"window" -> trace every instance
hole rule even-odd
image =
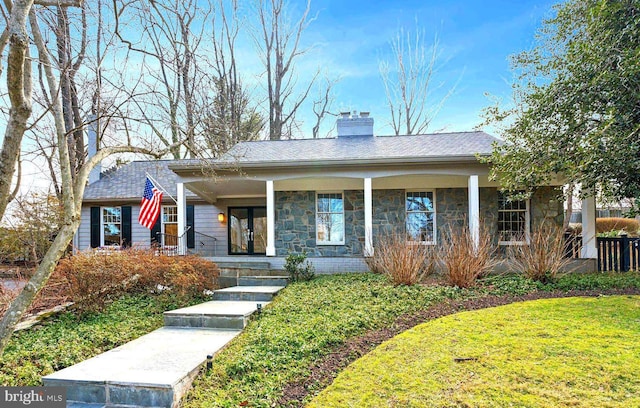
[[[498,221],[499,243],[502,244],[523,243],[528,240],[529,226],[528,200],[508,200],[507,196],[499,191],[498,206]]]
[[[163,206],[162,209],[162,218],[161,216],[162,224],[163,239],[162,246],[177,246],[178,227],[178,223],[177,206]]]
[[[431,190],[427,192],[407,192],[405,201],[406,217],[406,226],[407,240],[415,242],[435,243],[435,217],[434,194]]]
[[[343,193],[318,193],[316,203],[316,224],[317,244],[332,245],[340,245],[344,244],[345,229],[344,226],[344,216]]]
[[[101,221],[102,225],[102,241],[101,246],[120,246],[122,241],[122,226],[121,207],[102,207],[102,217]]]

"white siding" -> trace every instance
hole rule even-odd
[[[81,210],[81,222],[77,232],[78,237],[77,246],[76,250],[85,250],[90,248],[90,206],[83,206]]]
[[[215,254],[219,256],[227,254],[227,223],[220,223],[218,220],[218,213],[223,212],[226,218],[227,208],[222,206],[217,207],[209,204],[194,204],[194,228],[196,233],[200,233],[215,237]],[[142,226],[137,222],[140,209],[139,205],[132,205],[132,217],[131,221],[132,245],[138,248],[148,248],[150,244],[150,230]],[[86,250],[91,247],[90,224],[90,207],[99,205],[87,205],[82,207],[81,216],[81,222],[77,233],[78,237],[78,245],[77,250]]]

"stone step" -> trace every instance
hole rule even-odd
[[[237,285],[240,286],[286,286],[288,283],[288,276],[242,276],[237,278]]]
[[[42,382],[46,386],[67,386],[67,398],[69,406],[73,404],[93,404],[86,407],[115,407],[126,406],[149,407],[178,407],[182,397],[199,371],[200,367],[207,359],[207,355],[214,355],[230,341],[242,331],[238,330],[223,330],[169,327],[163,327],[124,345],[44,377]]]
[[[219,268],[224,269],[232,268],[235,269],[241,269],[245,268],[254,269],[262,269],[267,270],[271,268],[270,262],[264,261],[223,261],[219,262],[216,262]]]
[[[220,268],[220,276],[232,276],[236,277],[241,276],[281,276],[287,274],[281,269],[273,269],[251,268]]]
[[[164,315],[164,322],[165,326],[176,327],[193,327],[204,328],[233,329],[242,330],[248,323],[251,315],[257,311],[259,304],[262,308],[270,302],[234,301],[219,301],[215,300],[188,307],[165,312]]]
[[[213,300],[228,301],[249,301],[254,302],[271,301],[278,292],[284,288],[283,286],[234,286],[214,291]]]

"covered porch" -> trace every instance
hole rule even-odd
[[[486,166],[475,163],[460,167],[443,163],[427,166],[399,165],[382,169],[364,169],[347,166],[329,171],[318,166],[304,171],[265,170],[217,171],[215,176],[205,176],[201,171],[174,169],[181,177],[182,182],[177,184],[178,231],[186,231],[186,191],[190,190],[212,206],[217,225],[212,234],[216,240],[214,253],[209,255],[220,263],[225,259],[266,259],[278,266],[289,251],[306,250],[314,244],[319,251],[310,251],[310,258],[317,260],[321,258],[335,258],[334,263],[346,263],[347,258],[359,258],[360,265],[365,257],[373,254],[376,234],[381,233],[387,209],[379,207],[379,197],[383,192],[432,191],[437,212],[433,219],[434,243],[437,242],[437,230],[449,223],[467,222],[473,236],[477,239],[481,220],[486,219],[485,214],[489,192],[497,188],[496,184],[488,180]],[[334,252],[316,243],[316,225],[307,225],[317,216],[315,202],[318,193],[340,192],[344,194],[344,223],[352,223],[357,226],[353,233],[353,243],[342,242],[343,249],[333,246]],[[584,233],[583,258],[597,258],[595,234],[595,201],[588,198],[583,204]],[[306,197],[306,204],[301,206],[289,205],[297,197]],[[296,222],[304,224],[298,228],[307,228],[303,234],[286,230],[296,227]],[[400,202],[397,211],[404,211],[404,203]],[[335,270],[334,266],[322,269]],[[196,221],[196,232],[200,229]],[[294,240],[301,244],[290,244]]]

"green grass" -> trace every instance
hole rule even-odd
[[[640,356],[638,345],[640,333],[640,296],[607,296],[595,298],[571,298],[530,301],[479,311],[460,313],[422,324],[388,341],[344,370],[329,387],[313,400],[309,407],[507,407],[621,407],[640,406]],[[473,357],[477,361],[453,362],[456,357]]]
[[[310,282],[293,284],[280,294],[258,319],[250,324],[242,335],[232,342],[230,346],[215,358],[212,371],[197,380],[186,401],[186,407],[235,407],[246,401],[252,407],[269,407],[277,401],[285,384],[303,378],[311,365],[347,339],[388,324],[400,315],[417,311],[444,300],[508,294],[519,295],[538,290],[555,290],[554,285],[544,285],[516,276],[495,277],[483,281],[481,286],[468,290],[446,287],[422,286],[392,286],[382,276],[370,274],[355,274],[351,275],[322,276]],[[572,284],[592,287],[640,287],[640,274],[629,274],[628,278],[609,283],[609,279],[587,275],[561,278],[555,285],[568,287],[567,278]]]
[[[42,376],[74,364],[130,341],[162,326],[162,311],[182,306],[168,296],[127,295],[112,303],[104,313],[79,317],[69,311],[49,319],[42,325],[14,333],[0,360],[0,385],[5,386],[17,386],[40,385]]]
[[[292,284],[285,290],[214,361],[213,370],[197,380],[185,404],[189,407],[235,407],[247,400],[252,407],[271,407],[282,394],[282,388],[289,382],[305,378],[310,366],[344,342],[369,330],[384,327],[401,315],[421,310],[444,300],[508,294],[520,295],[538,290],[556,290],[640,287],[640,274],[571,275],[559,279],[556,283],[544,285],[519,277],[510,276],[496,277],[484,280],[479,287],[466,290],[456,288],[431,286],[393,287],[381,275],[357,274],[318,277],[310,282]],[[138,337],[160,326],[163,311],[183,306],[170,299],[147,296],[127,296],[115,302],[103,313],[79,318],[70,313],[64,313],[39,326],[15,334],[0,361],[0,385],[35,385],[40,383],[40,377],[88,358]]]

